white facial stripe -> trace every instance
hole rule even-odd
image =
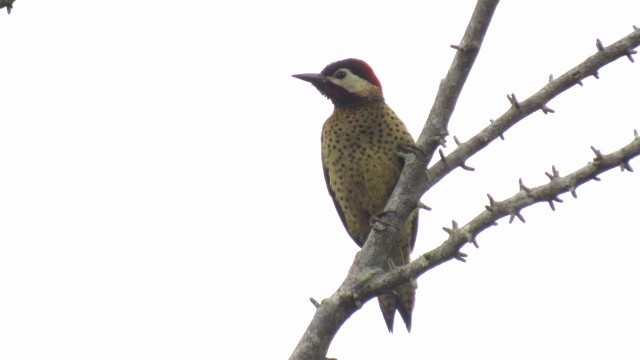
[[[378,88],[374,85],[354,74],[348,69],[344,68],[337,71],[343,71],[347,73],[347,76],[342,79],[335,78],[334,76],[330,76],[328,80],[335,84],[340,86],[352,93],[359,94],[366,94],[376,90]]]

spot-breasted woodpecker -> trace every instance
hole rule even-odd
[[[383,210],[399,178],[404,163],[398,155],[398,146],[415,144],[404,124],[385,102],[380,82],[369,65],[359,59],[346,59],[329,64],[318,74],[300,74],[292,76],[310,83],[333,102],[334,110],[323,126],[321,139],[322,163],[327,187],[342,222],[351,238],[362,248],[371,230],[370,220]],[[416,283],[412,281],[399,286],[392,292],[378,296],[378,301],[388,329],[392,333],[395,311],[399,312],[408,330],[411,330],[411,317],[414,306]],[[414,211],[398,233],[395,246],[389,256],[390,262],[398,266],[407,264],[410,260],[410,253],[414,245],[418,226],[418,212]],[[389,266],[389,262],[385,262],[385,271]]]

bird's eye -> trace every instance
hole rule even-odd
[[[347,73],[343,70],[339,70],[339,71],[335,73],[334,77],[338,79],[344,79],[347,75]]]

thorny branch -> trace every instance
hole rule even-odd
[[[495,120],[491,120],[489,125],[466,142],[459,144],[455,150],[429,168],[424,191],[427,191],[453,170],[458,167],[464,168],[465,164],[469,158],[498,138],[503,138],[506,131],[521,120],[538,110],[542,110],[545,114],[553,111],[546,106],[549,101],[568,89],[581,83],[581,79],[597,74],[598,70],[604,66],[622,57],[627,57],[634,53],[634,48],[640,46],[640,29],[634,28],[634,32],[607,47],[597,46],[598,52],[588,58],[556,79],[551,78],[544,87],[524,101],[518,102],[513,94],[508,96],[512,106],[502,115]]]
[[[333,338],[344,322],[365,302],[374,295],[370,292],[363,292],[361,287],[365,280],[374,275],[375,270],[380,271],[392,246],[398,226],[385,226],[381,224],[403,224],[410,214],[418,205],[423,191],[416,192],[416,185],[424,180],[426,167],[438,146],[443,142],[447,132],[447,125],[467,77],[476,58],[499,0],[479,0],[477,3],[461,42],[457,49],[456,55],[448,73],[441,83],[436,99],[421,135],[416,144],[421,150],[422,156],[408,154],[405,160],[405,165],[401,177],[385,209],[383,219],[375,225],[361,251],[357,254],[346,278],[336,292],[329,298],[324,300],[316,311],[315,315],[290,358],[305,360],[324,359]]]
[[[591,180],[600,180],[597,176],[611,169],[619,167],[624,170],[633,171],[629,163],[631,159],[640,155],[640,137],[635,136],[633,141],[619,150],[604,156],[599,150],[592,148],[595,154],[593,161],[567,176],[561,177],[554,166],[551,174],[546,173],[550,180],[547,184],[533,188],[527,188],[520,179],[520,191],[504,201],[496,201],[488,194],[489,204],[486,209],[469,222],[461,227],[454,221],[452,228],[444,228],[450,236],[440,246],[422,255],[408,265],[396,268],[373,279],[368,285],[371,291],[378,293],[383,292],[416,277],[433,268],[452,259],[463,259],[465,255],[460,253],[460,249],[469,242],[477,246],[476,239],[479,233],[492,226],[497,225],[497,221],[503,217],[510,216],[510,222],[517,218],[524,222],[524,218],[521,214],[522,209],[537,203],[548,202],[555,211],[553,202],[562,202],[558,195],[569,192],[575,197],[577,187]]]
[[[462,144],[456,139],[458,148],[425,171],[438,147],[443,144],[448,133],[447,125],[463,86],[474,62],[498,1],[494,0],[479,0],[460,45],[451,46],[458,51],[448,74],[442,81],[435,101],[424,128],[417,142],[420,151],[405,155],[405,165],[399,181],[385,209],[384,215],[374,228],[362,249],[357,255],[347,277],[335,293],[320,303],[313,318],[290,359],[324,359],[331,341],[343,323],[367,301],[377,295],[452,259],[464,260],[465,255],[459,251],[468,241],[477,246],[476,236],[505,216],[524,221],[521,210],[537,202],[547,202],[553,207],[554,202],[561,202],[557,195],[567,192],[574,194],[578,185],[596,178],[601,173],[617,166],[630,170],[629,160],[640,154],[640,140],[636,138],[632,143],[611,154],[598,156],[590,164],[567,176],[561,178],[556,169],[551,172],[549,184],[530,189],[522,183],[519,192],[507,200],[497,202],[492,197],[486,210],[461,228],[454,222],[451,229],[445,229],[450,237],[436,248],[406,265],[385,273],[380,270],[399,226],[420,203],[421,196],[455,168],[474,170],[465,164],[468,159],[497,138],[502,138],[505,131],[533,112],[541,109],[545,114],[555,112],[545,104],[556,96],[577,84],[583,85],[582,80],[590,76],[596,77],[600,68],[623,56],[633,61],[634,49],[640,45],[640,30],[634,27],[634,32],[608,47],[597,44],[597,53],[555,80],[551,76],[548,84],[535,94],[523,101],[517,100],[515,94],[509,94],[510,109],[475,136]]]

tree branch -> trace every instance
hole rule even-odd
[[[582,85],[582,79],[596,75],[600,68],[622,57],[629,57],[640,44],[640,29],[633,27],[635,31],[606,48],[599,45],[597,53],[589,57],[581,63],[553,81],[551,77],[549,83],[533,95],[521,102],[517,102],[513,94],[509,96],[513,101],[510,109],[477,134],[467,141],[458,145],[454,151],[429,168],[424,191],[427,191],[457,167],[464,167],[467,160],[490,143],[498,138],[503,136],[504,132],[523,119],[538,110],[542,110],[545,114],[553,111],[546,106],[548,102],[563,92],[576,85]]]
[[[437,148],[442,142],[447,133],[447,125],[465,81],[476,58],[494,11],[499,0],[479,0],[475,8],[453,62],[446,77],[441,83],[436,99],[417,144],[421,151],[406,155],[403,172],[381,219],[375,224],[364,246],[358,253],[346,278],[336,292],[328,299],[322,301],[308,327],[290,358],[307,360],[314,359],[325,359],[329,345],[342,324],[365,302],[371,298],[372,294],[363,298],[355,294],[365,294],[359,289],[372,276],[382,271],[382,266],[387,260],[399,224],[403,224],[409,215],[416,207],[423,192],[414,186],[419,182],[424,183],[425,174],[424,170]]]
[[[418,276],[435,267],[452,259],[461,259],[460,249],[465,245],[470,242],[477,246],[476,239],[479,233],[492,226],[497,225],[496,221],[509,215],[510,223],[516,218],[524,222],[521,212],[524,208],[540,202],[548,202],[554,211],[553,202],[562,202],[558,195],[569,192],[575,197],[577,187],[591,180],[599,180],[598,175],[616,167],[629,171],[633,171],[629,163],[631,159],[640,155],[640,138],[636,133],[632,142],[620,149],[608,155],[604,155],[592,147],[596,157],[590,163],[567,176],[561,178],[558,171],[553,167],[552,173],[545,173],[551,179],[548,184],[532,188],[526,187],[520,179],[520,191],[511,197],[503,201],[496,201],[488,194],[490,202],[485,211],[460,228],[454,220],[452,229],[445,228],[450,237],[436,248],[424,254],[407,265],[393,269],[374,278],[367,284],[367,290],[376,293],[382,293]]]
[[[387,261],[387,255],[394,245],[395,233],[404,224],[410,213],[418,207],[422,196],[426,190],[427,178],[425,171],[439,145],[443,144],[448,133],[447,126],[455,105],[478,54],[483,40],[498,2],[497,0],[480,0],[476,5],[468,26],[460,44],[452,47],[458,50],[446,76],[441,82],[439,89],[424,128],[416,143],[419,150],[405,155],[405,164],[399,180],[384,210],[383,215],[370,234],[362,250],[356,257],[354,264],[361,266],[352,267],[351,271],[364,271],[365,268],[373,266],[382,267],[383,263]]]
[[[483,212],[461,228],[454,222],[451,229],[446,229],[450,237],[438,247],[406,265],[386,273],[382,269],[398,229],[419,205],[421,196],[455,168],[460,167],[471,170],[464,162],[499,136],[516,123],[537,110],[547,113],[554,112],[546,104],[556,96],[590,76],[596,77],[600,68],[623,56],[633,60],[634,49],[640,45],[640,30],[636,29],[632,34],[607,47],[597,44],[598,52],[557,79],[553,80],[534,95],[519,103],[514,94],[507,95],[512,107],[479,133],[463,144],[456,140],[458,148],[425,171],[439,145],[443,144],[448,133],[447,126],[462,88],[478,53],[498,0],[479,0],[460,45],[451,46],[458,51],[446,77],[441,82],[434,104],[418,141],[416,151],[405,154],[405,166],[383,214],[375,224],[364,246],[357,254],[346,278],[334,294],[320,303],[312,320],[293,353],[289,359],[324,359],[331,341],[343,323],[369,299],[452,259],[464,260],[465,255],[458,251],[468,242],[476,243],[476,236],[501,218],[509,215],[512,222],[516,217],[524,221],[520,210],[535,203],[545,201],[553,207],[554,202],[561,202],[557,195],[566,192],[575,193],[575,188],[600,174],[618,165],[630,171],[629,160],[640,154],[640,140],[636,139],[632,143],[610,155],[598,155],[592,163],[565,177],[560,177],[555,169],[549,176],[551,180],[549,184],[530,189],[521,182],[519,193],[504,201],[497,202],[490,197],[490,206]]]
[[[478,54],[485,35],[488,29],[493,14],[499,1],[478,1],[476,7],[463,37],[459,45],[451,45],[457,52],[446,76],[441,82],[435,100],[422,131],[417,141],[417,145],[426,153],[425,160],[428,165],[438,145],[443,144],[448,133],[448,123],[453,112],[458,98],[462,91],[464,85]]]

